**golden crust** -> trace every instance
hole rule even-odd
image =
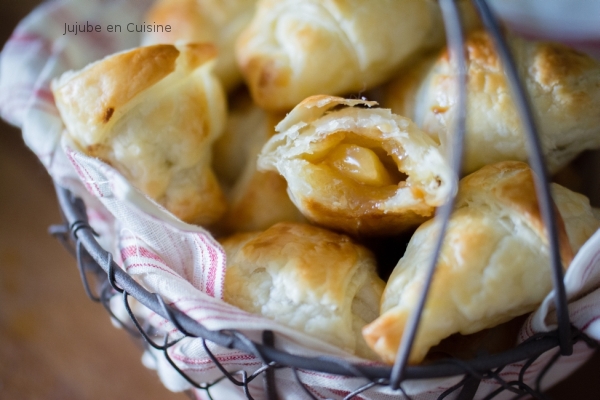
[[[419,98],[422,92],[421,87],[427,85],[422,82],[430,76],[430,71],[432,66],[438,58],[438,53],[425,56],[411,66],[385,85],[382,102],[385,107],[388,107],[396,114],[409,117],[420,127],[423,123],[423,114],[417,104],[424,100]],[[430,135],[437,141],[439,140],[437,135]]]
[[[436,28],[440,18],[438,6],[434,2],[419,0],[388,0],[366,3],[355,0],[336,0],[298,2],[285,0],[264,0],[258,2],[256,13],[251,23],[241,34],[236,45],[236,54],[239,65],[256,103],[265,109],[282,111],[289,110],[306,97],[320,93],[341,94],[368,89],[388,79],[399,66],[424,49],[441,44],[444,31]]]
[[[56,103],[69,136],[87,154],[101,159],[120,171],[131,183],[185,221],[204,225],[212,223],[225,212],[225,199],[210,168],[212,142],[221,134],[225,118],[225,98],[219,83],[210,72],[216,52],[214,46],[203,44],[187,44],[178,46],[160,45],[139,48],[108,57],[81,70],[68,72],[51,83]]]
[[[228,266],[225,283],[225,301],[247,311],[263,315],[312,335],[364,357],[372,357],[360,337],[360,328],[377,316],[378,305],[384,283],[376,274],[375,259],[367,249],[354,243],[346,236],[333,233],[307,224],[279,223],[263,232],[257,232],[235,235],[222,241],[227,257]]]
[[[275,131],[267,135],[264,125],[266,117],[265,112],[255,105],[246,91],[236,91],[228,97],[228,109],[226,126],[223,133],[215,142],[213,149],[213,166],[218,178],[227,187],[233,186],[250,163],[250,159],[256,148],[260,149],[264,143]]]
[[[146,20],[151,21],[156,24],[172,26],[170,32],[164,31],[147,33],[144,38],[146,44],[155,43],[174,44],[178,41],[193,42],[202,41],[214,41],[214,34],[212,34],[214,27],[210,20],[200,11],[200,2],[196,0],[160,0],[155,2],[151,9],[147,12]]]
[[[240,179],[232,189],[229,195],[229,208],[222,221],[215,227],[218,231],[227,233],[263,230],[279,222],[306,222],[302,214],[291,201],[287,193],[287,184],[284,178],[274,172],[270,171],[258,172],[254,164]]]
[[[229,206],[224,218],[212,229],[219,234],[229,234],[237,232],[265,230],[277,222],[287,221],[304,222],[304,218],[288,197],[286,180],[274,171],[257,171],[257,156],[265,142],[275,133],[274,127],[283,116],[265,112],[253,104],[247,93],[239,93],[232,101],[225,132],[214,145],[214,161],[215,169],[226,187]]]
[[[508,207],[520,215],[523,219],[539,236],[542,242],[547,245],[547,234],[539,206],[532,171],[527,164],[521,162],[507,161],[484,167],[476,173],[470,175],[461,180],[460,193],[455,206],[459,207],[480,201],[479,196],[491,197],[502,206]],[[567,234],[564,222],[559,211],[555,207],[554,214],[557,225],[560,251],[563,264],[569,265],[574,256]]]
[[[147,89],[174,71],[177,58],[180,54],[179,50],[173,46],[157,45],[119,54],[94,64],[67,80],[61,80],[53,86],[55,101],[79,113],[81,119],[93,124],[107,124],[116,113],[121,113],[121,108],[141,92]],[[81,99],[85,91],[93,90],[90,88],[98,88],[97,94],[87,102],[83,103]]]
[[[554,172],[564,166],[581,151],[600,146],[600,115],[597,111],[600,101],[600,64],[589,57],[560,44],[533,42],[511,36],[509,42],[532,103],[549,169]],[[468,38],[465,45],[468,69],[468,93],[466,142],[464,172],[472,172],[485,165],[506,160],[527,161],[527,149],[521,123],[514,106],[504,73],[490,37],[484,31],[474,31]],[[384,103],[396,112],[404,112],[426,131],[444,143],[455,114],[455,82],[447,51],[443,51],[434,63],[416,66],[414,71],[403,73],[388,86]]]
[[[391,114],[388,110],[372,108],[376,103],[329,96],[311,96],[298,105],[276,128],[280,133],[271,138],[263,148],[258,164],[259,169],[277,171],[286,178],[291,199],[305,216],[313,222],[354,235],[386,235],[403,232],[419,224],[433,215],[434,208],[444,202],[449,186],[449,169],[435,143],[407,119]],[[366,175],[389,174],[389,180],[363,180],[346,175],[343,164],[341,169],[335,166],[338,161],[345,165],[353,164],[363,168]],[[339,158],[332,163],[331,157],[349,147],[361,154],[365,154],[371,164],[348,158]]]
[[[461,180],[455,211],[450,220],[434,277],[410,359],[411,364],[421,362],[429,349],[454,333],[469,334],[492,327],[535,309],[552,288],[546,232],[540,218],[533,185],[532,173],[524,163],[504,162],[485,167]],[[381,316],[362,331],[366,341],[386,362],[393,362],[406,323],[413,309],[422,288],[424,266],[429,262],[438,228],[437,222],[431,220],[419,227],[411,239],[405,254],[389,278],[381,303]],[[553,190],[559,224],[560,249],[564,267],[568,267],[574,253],[600,226],[600,221],[594,217],[587,199],[555,184]]]
[[[279,223],[261,234],[255,235],[248,241],[246,235],[230,237],[221,242],[226,249],[232,247],[236,241],[243,242],[243,246],[230,262],[229,268],[233,268],[240,261],[250,263],[276,263],[279,268],[284,266],[292,260],[298,279],[295,283],[299,288],[316,292],[319,297],[324,296],[331,297],[332,301],[337,303],[342,301],[346,295],[345,291],[348,278],[355,267],[360,252],[367,251],[358,247],[347,237],[319,228],[308,225],[285,223]],[[235,297],[238,293],[232,292],[231,296]],[[239,260],[239,256],[243,256],[243,260]]]
[[[239,33],[249,22],[253,13],[255,0],[238,0],[232,1],[210,0],[157,0],[146,15],[146,21],[165,26],[170,25],[171,31],[145,33],[142,40],[143,45],[159,44],[172,44],[206,42],[215,45],[219,51],[219,57],[216,64],[215,73],[221,80],[226,89],[232,89],[241,82],[241,75],[235,62],[234,53],[234,43]]]

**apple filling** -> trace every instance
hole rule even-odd
[[[385,186],[393,184],[392,176],[387,170],[375,152],[367,148],[351,144],[340,144],[332,151],[328,155],[325,160],[326,163],[337,170],[344,176],[352,179],[356,182],[378,187]]]
[[[353,141],[344,140],[331,149],[321,162],[334,170],[342,176],[362,185],[378,188],[390,186],[397,186],[407,179],[407,175],[401,172],[393,158],[382,148],[378,146],[371,146],[365,143],[358,144]]]

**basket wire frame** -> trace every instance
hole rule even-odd
[[[550,252],[550,259],[557,314],[561,355],[571,355],[574,347],[570,340],[570,322],[568,313],[566,292],[563,279],[563,268],[560,255],[560,250],[557,229],[557,223],[554,215],[555,207],[551,195],[548,174],[530,100],[518,76],[518,70],[506,41],[502,34],[499,22],[489,7],[486,0],[474,0],[485,27],[491,36],[505,72],[521,122],[523,126],[528,149],[529,163],[534,172],[534,179],[535,187],[542,218],[548,234],[548,240]]]
[[[452,395],[459,400],[473,399],[482,380],[494,380],[499,387],[484,398],[491,399],[505,391],[514,393],[515,398],[531,397],[541,399],[546,398],[541,389],[543,378],[560,357],[572,354],[574,343],[580,340],[597,349],[598,344],[570,324],[552,200],[540,143],[529,101],[519,79],[518,72],[497,20],[484,0],[473,0],[485,27],[492,37],[507,77],[527,138],[529,161],[535,176],[536,193],[547,231],[559,329],[535,335],[514,348],[499,354],[484,355],[471,360],[447,359],[437,361],[429,365],[406,365],[417,331],[420,318],[423,311],[457,190],[462,154],[466,115],[466,63],[463,50],[464,42],[458,9],[454,0],[439,0],[444,20],[450,55],[456,71],[458,112],[449,149],[450,162],[454,175],[451,198],[435,212],[441,226],[427,271],[426,284],[401,340],[396,361],[392,367],[356,365],[335,357],[304,357],[277,350],[275,334],[271,331],[263,331],[262,343],[255,343],[238,331],[212,331],[166,303],[159,294],[148,292],[115,263],[111,254],[103,249],[96,240],[97,235],[89,225],[83,201],[59,185],[55,185],[64,223],[50,227],[50,233],[57,237],[76,259],[85,292],[91,300],[103,304],[111,317],[132,335],[163,354],[172,367],[194,388],[203,391],[212,399],[211,389],[226,380],[241,388],[248,399],[253,399],[249,384],[261,377],[267,399],[279,399],[276,384],[276,370],[290,368],[296,381],[308,398],[317,399],[309,387],[303,383],[299,372],[305,370],[365,379],[361,387],[349,388],[343,399],[354,399],[375,386],[388,386],[398,392],[399,398],[411,399],[401,385],[405,380],[463,376],[462,380],[437,397],[442,400]],[[169,349],[178,342],[187,338],[197,338],[202,341],[206,353],[223,375],[212,382],[197,382],[184,372],[170,356]],[[221,347],[240,350],[253,355],[263,363],[253,373],[227,370],[209,348],[208,342]],[[130,297],[172,323],[178,331],[178,338],[170,338],[168,334],[162,335],[146,323],[137,319],[128,301]],[[540,355],[558,347],[560,351],[553,355],[537,376],[533,387],[525,383],[524,374]],[[122,295],[123,304],[129,315],[129,320],[121,320],[111,311],[110,302],[117,295]],[[505,367],[516,362],[523,362],[518,378],[508,382],[499,375]],[[163,336],[161,345],[151,338]],[[92,290],[92,278],[96,284]]]
[[[442,206],[437,209],[435,218],[440,221],[440,227],[435,241],[434,250],[426,270],[426,277],[415,309],[410,316],[401,340],[392,372],[391,389],[398,389],[404,377],[404,373],[416,334],[437,265],[437,261],[442,247],[447,226],[453,209],[455,196],[458,190],[458,179],[461,167],[466,118],[466,65],[463,48],[464,40],[459,12],[454,0],[439,0],[446,31],[447,41],[451,61],[455,64],[458,94],[457,92],[457,101],[458,117],[453,128],[454,134],[450,135],[451,141],[449,148],[450,165],[452,170],[452,179],[450,183],[450,197]]]

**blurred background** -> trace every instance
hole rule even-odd
[[[47,232],[48,226],[61,221],[53,186],[49,177],[34,155],[24,146],[19,130],[0,121],[0,399],[43,399],[80,400],[110,398],[116,399],[181,400],[188,398],[183,394],[172,393],[163,387],[154,371],[146,369],[141,363],[141,350],[124,331],[114,328],[102,306],[92,302],[85,295],[74,260]],[[582,369],[547,393],[553,399],[600,399],[600,357],[598,353]],[[35,0],[1,1],[0,6],[0,44],[4,44],[19,21],[40,2]],[[580,170],[598,166],[600,158],[587,153],[576,164]],[[584,189],[586,185],[574,171],[567,171],[561,176],[562,180]],[[600,205],[600,188],[587,187],[594,205]]]
[[[47,231],[49,225],[62,222],[51,179],[37,159],[24,145],[19,130],[0,121],[0,399],[42,399],[79,400],[112,399],[182,400],[189,398],[181,393],[172,393],[165,388],[154,371],[146,369],[141,363],[141,350],[125,331],[113,327],[107,313],[101,305],[91,302],[84,292],[74,260]],[[18,22],[41,1],[35,0],[8,1],[2,0],[0,4],[0,42],[3,46]]]

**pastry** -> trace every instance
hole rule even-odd
[[[144,33],[142,40],[142,45],[161,44],[174,44],[184,42],[198,43],[203,42],[214,44],[218,50],[218,57],[215,68],[215,73],[221,80],[226,89],[231,89],[241,83],[241,75],[235,61],[234,50],[234,44],[239,34],[251,20],[254,10],[256,0],[157,0],[146,16],[146,21],[165,26],[170,25],[170,32],[161,30]]]
[[[287,181],[289,195],[294,203],[308,219],[318,224],[357,236],[388,235],[404,232],[416,226],[432,216],[435,208],[444,202],[449,192],[450,170],[434,141],[415,126],[410,120],[393,114],[387,109],[373,108],[377,103],[329,96],[312,96],[301,103],[275,128],[279,133],[269,140],[259,156],[258,167],[262,170],[278,171]]]
[[[544,153],[549,170],[555,172],[562,168],[583,150],[600,147],[600,63],[585,55],[560,44],[537,42],[509,36],[509,42],[526,90],[529,95],[538,127]],[[488,164],[506,160],[527,161],[527,146],[520,119],[515,108],[503,70],[489,35],[483,31],[476,31],[469,36],[465,45],[468,71],[467,124],[464,163],[464,173],[470,173]],[[454,71],[449,61],[448,52],[444,50],[441,54],[425,60],[398,75],[386,88],[383,105],[402,115],[409,117],[434,138],[445,143],[456,114],[456,97]]]
[[[278,222],[289,221],[303,222],[305,218],[291,201],[287,193],[287,182],[275,171],[257,171],[257,156],[264,144],[275,132],[274,126],[283,116],[266,112],[254,105],[247,93],[239,93],[232,101],[225,131],[215,144],[213,161],[217,175],[224,183],[228,200],[228,210],[222,221],[217,224],[215,233],[224,234],[263,230]]]
[[[228,97],[228,110],[226,123],[222,134],[215,142],[213,148],[213,167],[216,175],[226,188],[233,186],[243,173],[250,160],[251,154],[261,149],[267,139],[275,133],[274,129],[275,121],[271,128],[273,132],[267,132],[266,121],[270,115],[255,105],[246,90],[237,90]]]
[[[307,224],[279,223],[263,232],[255,232],[235,235],[222,241],[227,257],[224,300],[229,303],[249,312],[262,315],[318,338],[364,358],[375,357],[363,340],[360,333],[363,326],[377,317],[380,298],[384,283],[376,274],[374,257],[367,249],[352,242],[350,238]]]
[[[290,222],[306,222],[302,214],[291,201],[287,193],[287,184],[284,178],[274,171],[256,171],[256,161],[250,163],[244,173],[228,194],[228,209],[223,220],[219,224],[218,230],[226,233],[255,231],[266,229],[276,223],[285,221]]]
[[[208,225],[221,217],[225,210],[225,199],[210,166],[212,142],[221,134],[225,122],[226,102],[221,85],[211,72],[216,51],[212,45],[189,44],[181,46],[159,45],[143,47],[113,55],[94,63],[79,71],[69,71],[51,83],[56,104],[66,128],[66,133],[84,153],[101,159],[119,171],[136,187],[186,222]]]
[[[324,94],[338,95],[366,90],[389,79],[397,68],[425,49],[442,45],[444,32],[439,7],[435,1],[425,0],[348,0],[334,1],[262,0],[257,3],[256,12],[249,26],[241,33],[236,44],[236,53],[238,64],[257,104],[265,109],[281,111],[288,111],[309,95]]]
[[[422,361],[430,348],[452,334],[459,333],[465,335],[498,325],[520,315],[534,311],[552,288],[552,282],[547,233],[539,211],[531,170],[525,163],[508,161],[487,166],[461,180],[454,212],[450,220],[432,284],[409,359],[410,364]],[[426,267],[430,261],[439,226],[433,219],[420,226],[412,237],[405,253],[388,280],[381,303],[381,316],[362,331],[368,344],[388,363],[394,362],[405,325],[417,302],[422,289]],[[594,215],[587,198],[556,184],[552,184],[559,233],[560,253],[563,265],[567,269],[575,254],[587,239],[600,227],[600,221]]]

